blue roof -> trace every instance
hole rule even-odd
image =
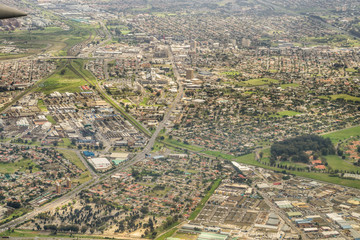
[[[94,156],[96,155],[92,152],[88,151],[85,151],[82,153],[86,156]]]

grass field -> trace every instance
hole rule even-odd
[[[54,235],[48,232],[36,231],[17,229],[15,229],[14,232],[10,231],[7,231],[0,233],[0,237],[4,237],[4,236],[8,237],[17,238],[28,238],[35,239],[40,237],[45,239],[48,238],[54,238]],[[70,234],[58,233],[55,235],[57,239],[58,238],[74,238],[101,239],[105,239],[104,237],[98,236],[89,236],[77,234]]]
[[[330,95],[331,100],[343,99],[347,101],[359,101],[360,103],[360,97],[356,97],[345,94],[339,94],[335,95]]]
[[[176,233],[171,237],[176,238],[190,240],[196,240],[198,236],[198,234],[192,234],[180,233]]]
[[[63,154],[63,156],[74,164],[80,169],[84,171],[80,176],[78,179],[73,179],[73,182],[77,182],[81,184],[86,182],[90,180],[91,178],[91,176],[89,172],[86,167],[79,158],[77,154],[74,151],[70,150],[65,150],[59,149],[58,151]]]
[[[208,200],[218,187],[220,185],[221,181],[221,179],[218,179],[214,181],[211,188],[202,199],[199,203],[195,210],[192,212],[189,218],[189,220],[194,220],[203,208]]]
[[[174,228],[170,230],[162,235],[160,235],[160,236],[155,239],[157,240],[165,240],[170,237],[179,229],[176,228]]]
[[[48,110],[44,103],[42,99],[39,99],[37,105],[37,106],[41,111],[42,112],[47,112]]]
[[[76,44],[83,41],[87,39],[94,30],[94,26],[87,25],[70,21],[66,22],[70,28],[70,30],[65,30],[59,27],[48,27],[41,30],[31,30],[33,31],[18,30],[11,32],[6,31],[0,32],[0,39],[7,40],[13,42],[17,47],[21,48],[30,49],[29,53],[31,54],[43,52],[47,51],[52,53],[57,56],[60,51],[66,51]],[[22,57],[20,53],[20,55],[15,57]]]
[[[277,113],[281,116],[295,116],[301,114],[301,113],[293,111],[281,111]]]
[[[258,79],[253,79],[237,83],[237,85],[242,86],[262,86],[271,84],[275,84],[279,83],[279,80],[268,78],[260,78]]]
[[[45,94],[49,94],[53,92],[57,91],[61,93],[68,92],[79,92],[81,91],[80,86],[88,84],[86,82],[86,81],[81,78],[72,71],[69,67],[66,67],[60,70],[59,70],[54,74],[47,79],[39,86],[38,91],[44,92]]]
[[[235,158],[233,155],[227,154],[217,151],[205,150],[206,151],[202,151],[202,153],[206,153],[205,154],[220,158],[226,159],[227,160],[231,160]]]
[[[171,145],[175,147],[178,147],[186,149],[193,151],[202,151],[203,149],[202,147],[191,145],[186,144],[180,141],[178,141],[174,139],[164,138],[166,139],[162,141],[165,143]]]
[[[84,171],[88,170],[87,169],[86,167],[79,158],[77,154],[74,151],[68,150],[59,149],[58,151],[63,154],[63,156],[74,164],[80,169]]]
[[[295,83],[292,83],[288,84],[281,84],[280,87],[284,89],[291,87],[295,87],[293,88],[300,86],[300,85]]]
[[[0,221],[0,225],[1,224],[11,221],[11,220],[19,217],[29,212],[31,210],[29,210],[25,208],[21,208],[17,209],[10,215],[6,218]],[[6,232],[2,232],[4,233],[0,233],[0,236],[9,236],[5,234],[7,233]],[[4,234],[6,235],[3,235]]]
[[[322,135],[323,137],[327,137],[330,138],[333,143],[338,143],[336,142],[342,141],[351,137],[360,136],[360,126],[356,126],[354,127],[353,127],[345,129],[330,133]]]
[[[33,166],[32,167],[32,171],[35,172],[39,171],[36,164],[31,160],[27,159],[22,159],[24,160],[17,161],[13,163],[0,163],[0,173],[4,173],[4,174],[8,173],[10,174],[14,173],[18,171],[25,172],[25,171],[29,171],[29,167]]]
[[[56,124],[56,122],[52,116],[51,115],[47,115],[46,117],[50,123],[55,124]]]
[[[360,167],[354,165],[348,162],[347,162],[340,157],[336,155],[330,155],[325,157],[327,161],[329,166],[331,166],[331,168],[335,170],[335,169],[340,170],[351,172],[352,171],[360,171]]]
[[[289,173],[291,173],[301,177],[304,177],[313,179],[330,183],[337,184],[360,189],[360,181],[358,180],[343,179],[339,177],[332,177],[328,175],[330,174],[325,173],[309,172],[293,171],[285,170]],[[277,168],[262,164],[256,161],[255,160],[255,156],[252,152],[252,154],[248,154],[237,158],[236,159],[237,162],[264,168],[277,171],[283,171],[284,169]]]

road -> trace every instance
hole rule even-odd
[[[75,198],[82,190],[88,189],[110,178],[114,174],[123,170],[131,166],[144,159],[146,154],[150,153],[156,141],[156,139],[160,132],[166,125],[170,117],[172,112],[176,107],[183,95],[183,88],[180,81],[180,76],[176,67],[173,56],[169,48],[171,55],[170,59],[172,63],[173,67],[174,75],[179,85],[179,89],[178,93],[173,102],[170,106],[166,112],[162,121],[161,121],[149,140],[145,148],[132,159],[128,161],[119,167],[101,175],[97,175],[88,165],[81,155],[79,151],[76,151],[78,155],[83,162],[88,168],[92,174],[93,178],[87,182],[83,184],[78,186],[71,191],[59,198],[43,206],[37,207],[31,212],[5,224],[1,225],[0,233],[5,231],[9,228],[13,228],[22,223],[33,218],[42,212],[54,210],[55,208],[60,206],[64,204],[70,200]]]
[[[309,239],[305,233],[298,229],[295,225],[282,211],[278,209],[275,205],[269,198],[267,195],[267,193],[261,192],[261,196],[263,197],[266,204],[278,215],[292,228],[292,230],[301,236],[301,239],[305,240]],[[269,184],[267,179],[260,173],[254,168],[252,168],[254,173],[265,182]],[[253,186],[255,190],[255,182],[253,185]]]

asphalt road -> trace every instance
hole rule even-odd
[[[75,198],[82,190],[88,189],[97,184],[111,177],[112,175],[129,167],[144,159],[146,154],[150,153],[156,141],[156,139],[160,132],[166,125],[170,117],[172,112],[176,107],[178,103],[181,99],[183,95],[183,88],[179,80],[180,76],[177,69],[173,59],[174,59],[170,49],[169,48],[170,55],[171,53],[170,59],[172,62],[175,79],[177,80],[179,86],[179,90],[177,95],[165,114],[163,120],[159,124],[157,128],[154,133],[149,140],[145,148],[132,159],[128,161],[119,167],[106,173],[101,175],[97,175],[88,165],[81,155],[79,151],[76,152],[80,158],[83,162],[89,169],[94,178],[83,184],[78,186],[71,191],[59,198],[43,206],[37,207],[33,211],[22,216],[7,223],[2,225],[0,229],[0,233],[5,231],[9,228],[13,228],[22,223],[33,218],[42,212],[54,210],[57,207],[61,206],[70,200]]]

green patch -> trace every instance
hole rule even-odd
[[[356,69],[352,68],[345,68],[345,71],[348,72],[358,72]]]
[[[67,138],[62,138],[63,142],[59,143],[59,145],[57,146],[68,147],[72,146],[72,145],[71,141]]]
[[[253,79],[237,83],[237,85],[242,86],[262,86],[266,85],[275,84],[279,83],[279,80],[268,78],[260,78],[258,79]]]
[[[31,210],[29,210],[25,208],[19,208],[21,209],[16,209],[13,213],[6,218],[0,221],[0,225],[8,222],[12,220],[22,216],[29,212]],[[0,236],[9,236],[5,234],[7,233],[6,232],[2,232],[4,233],[0,233]]]
[[[18,171],[23,172],[29,172],[31,168],[32,170],[32,172],[38,172],[39,170],[38,166],[31,160],[29,159],[22,159],[22,160],[14,162],[15,163],[9,162],[11,163],[5,163],[1,162],[0,165],[0,173],[7,174],[5,173],[12,174]]]
[[[301,113],[293,111],[281,111],[277,113],[281,116],[295,116],[301,114]]]
[[[292,83],[288,84],[281,84],[280,87],[284,89],[291,87],[295,87],[294,88],[299,86],[300,85],[295,83]]]
[[[277,112],[276,114],[272,114],[268,117],[278,118],[282,117],[295,116],[301,114],[301,113],[293,111],[279,111],[281,112]]]
[[[149,99],[148,97],[144,97],[141,103],[140,102],[140,106],[147,106]]]
[[[156,240],[165,240],[170,237],[179,229],[176,228],[174,228],[172,229],[156,238]]]
[[[350,187],[359,188],[360,188],[360,181],[358,180],[343,179],[339,177],[333,177],[326,173],[313,172],[301,171],[296,171],[286,170],[286,172],[299,176],[317,180],[341,185]],[[250,154],[244,155],[240,157],[236,158],[236,161],[244,164],[256,166],[276,171],[284,171],[284,169],[269,166],[256,161],[255,159],[255,155],[256,154],[252,153]]]
[[[51,115],[47,115],[46,117],[49,122],[53,124],[56,124],[57,123]]]
[[[1,238],[2,237],[7,236],[5,237],[20,238],[32,238],[41,237],[45,238],[49,237],[50,238],[54,238],[54,236],[52,233],[39,231],[35,231],[18,229],[14,229],[14,231],[10,231],[8,230],[4,232],[0,233]],[[104,237],[96,236],[89,236],[77,234],[71,234],[57,233],[55,238],[78,238],[97,239],[105,239]]]
[[[324,136],[322,137],[326,137],[330,138],[333,143],[337,143],[337,142],[345,140],[351,137],[360,136],[360,126],[355,126],[357,127],[353,127],[345,129],[322,135]]]
[[[203,150],[203,148],[202,147],[186,144],[181,141],[178,141],[174,139],[164,138],[166,139],[161,142],[165,142],[163,143],[167,144],[176,148],[178,147],[180,148],[187,149],[189,150],[198,152]]]
[[[331,100],[332,100],[345,99],[343,100],[349,101],[360,102],[360,97],[356,97],[345,94],[338,94],[336,95],[330,95]]]
[[[216,179],[218,180],[215,180],[211,188],[202,199],[199,203],[195,210],[192,212],[189,218],[189,220],[194,220],[198,215],[205,205],[208,200],[218,187],[220,185],[221,181],[221,179]]]
[[[84,172],[83,172],[78,179],[75,179],[71,182],[82,184],[90,180],[91,180],[92,177],[90,175],[88,171]]]
[[[340,157],[336,155],[328,155],[330,156],[326,156],[326,158],[328,165],[329,166],[334,170],[340,170],[349,172],[353,172],[360,171],[360,167],[354,165],[344,160]]]
[[[222,72],[221,74],[231,77],[233,77],[241,75],[240,72],[236,71],[230,71],[226,72]]]
[[[76,152],[69,150],[65,150],[59,149],[58,152],[62,154],[63,154],[64,157],[70,161],[80,169],[84,171],[88,170],[87,169],[76,153]]]
[[[37,103],[37,107],[42,111],[40,112],[47,112],[48,110],[44,103],[45,102],[41,99],[39,99]]]
[[[220,158],[226,159],[227,160],[231,160],[235,158],[233,155],[227,154],[217,151],[205,150],[206,151],[202,151],[202,153],[206,153],[205,154]]]
[[[45,94],[49,94],[54,92],[57,91],[61,93],[68,92],[79,92],[81,91],[80,86],[88,84],[87,83],[87,82],[76,74],[73,70],[66,66],[66,67],[58,71],[47,79],[41,84],[40,83],[38,91],[44,92]]]

